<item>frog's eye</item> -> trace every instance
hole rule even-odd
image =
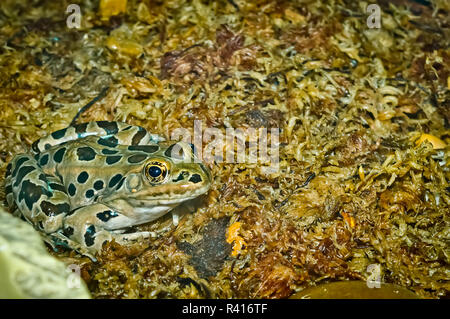
[[[145,174],[150,183],[155,184],[162,183],[166,178],[168,174],[168,167],[166,163],[159,161],[153,161],[149,163],[148,163],[145,168]]]

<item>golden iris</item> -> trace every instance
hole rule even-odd
[[[159,161],[153,161],[149,163],[146,166],[145,170],[146,176],[152,184],[157,184],[163,182],[167,176],[168,170],[167,164],[164,163]]]

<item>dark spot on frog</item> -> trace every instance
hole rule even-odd
[[[88,180],[89,176],[89,174],[85,171],[84,171],[80,173],[77,178],[78,183],[84,184],[82,183],[84,183]]]
[[[53,190],[57,190],[58,191],[63,192],[65,193],[66,191],[63,185],[58,183],[48,183],[49,187]]]
[[[90,147],[81,147],[77,149],[77,155],[79,160],[82,161],[91,161],[95,159],[96,154],[94,150]]]
[[[89,247],[93,245],[95,240],[95,236],[96,230],[94,225],[90,225],[86,230],[85,235],[84,233],[84,238],[86,245],[87,246]]]
[[[147,132],[143,128],[139,127],[139,131],[133,136],[131,144],[134,145],[138,145],[141,140],[146,136]]]
[[[121,179],[121,180],[117,185],[116,190],[120,189],[123,184],[125,180],[125,178]]]
[[[59,130],[52,133],[51,132],[51,136],[55,139],[60,139],[65,136],[67,129],[68,128],[64,128],[64,129]]]
[[[116,175],[112,177],[108,185],[110,188],[113,187],[119,183],[123,176],[120,174],[116,174]]]
[[[11,194],[12,192],[12,185],[7,185],[5,188],[5,195]]]
[[[113,136],[109,136],[111,137],[103,138],[99,138],[97,142],[98,144],[109,147],[116,147],[118,144],[118,139]]]
[[[75,126],[75,131],[77,134],[81,134],[86,132],[88,123],[81,123],[83,124],[79,124]]]
[[[173,182],[177,182],[183,180],[188,176],[189,176],[189,173],[186,171],[182,171],[178,176],[177,178],[173,180]]]
[[[70,196],[74,196],[76,193],[76,187],[72,182],[68,187],[68,192]]]
[[[31,148],[32,146],[32,150],[37,153],[39,153],[39,149],[38,144],[39,144],[39,140],[38,140],[34,142],[33,141]]]
[[[11,171],[12,165],[13,164],[9,163],[6,168],[5,177],[7,177],[11,175]]]
[[[114,164],[118,162],[122,159],[122,156],[118,155],[116,156],[107,156],[106,161],[107,164],[110,165]]]
[[[87,198],[92,198],[94,195],[94,190],[90,189],[86,191],[85,196]]]
[[[38,162],[41,154],[38,154],[34,155],[34,158],[36,162]]]
[[[128,162],[133,164],[135,163],[139,163],[145,160],[148,156],[145,154],[136,154],[129,157],[128,158]]]
[[[21,186],[18,198],[19,203],[20,202],[25,199],[25,203],[29,210],[31,211],[34,203],[38,202],[41,196],[49,196],[49,192],[43,187],[30,182],[31,181],[25,180]]]
[[[64,226],[63,233],[64,235],[69,238],[73,235],[74,232],[74,228],[69,226],[65,227]]]
[[[214,219],[207,224],[203,230],[202,233],[203,238],[193,244],[186,242],[178,242],[176,247],[191,256],[189,263],[195,268],[200,278],[207,278],[211,276],[215,276],[218,271],[222,268],[225,261],[231,252],[231,244],[227,243],[226,238],[226,232],[230,217],[225,217],[218,219]]]
[[[159,150],[159,146],[155,145],[132,145],[128,147],[128,150],[133,151],[140,151],[148,153],[154,153]]]
[[[108,222],[110,219],[118,216],[118,214],[119,213],[109,210],[96,214],[97,218],[104,222]]]
[[[202,181],[202,179],[199,174],[193,174],[189,180],[190,181],[194,183],[198,183]]]
[[[51,144],[47,143],[46,143],[44,147],[45,149],[46,150],[47,150],[51,148]]]
[[[64,155],[66,151],[66,148],[62,148],[60,149],[54,153],[53,158],[53,160],[57,163],[61,163]]]
[[[95,190],[101,190],[104,186],[104,182],[101,180],[97,180],[94,184],[94,186],[93,184]]]
[[[40,166],[44,166],[48,163],[49,157],[49,156],[50,155],[46,154],[44,155],[40,158],[39,163]]]
[[[47,183],[47,179],[45,174],[43,173],[41,173],[38,178],[40,180],[44,182],[45,183]]]
[[[56,205],[50,202],[44,200],[44,201],[41,202],[40,206],[43,212],[48,216],[53,216],[58,215],[64,213],[68,213],[70,210],[70,205],[66,203],[60,204],[56,204]]]
[[[111,155],[116,154],[120,151],[116,150],[106,149],[102,149],[102,153],[106,155]]]
[[[29,158],[27,157],[23,157],[18,160],[17,161],[14,169],[12,173],[13,178],[17,173],[20,168]]]
[[[98,121],[97,124],[100,128],[104,129],[108,135],[111,134],[115,134],[119,131],[118,130],[117,122],[103,121]]]
[[[31,166],[22,166],[17,173],[16,179],[14,184],[12,184],[16,187],[19,186],[22,182],[23,178],[28,174],[33,171],[35,171],[35,167]]]

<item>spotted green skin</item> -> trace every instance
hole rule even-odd
[[[199,196],[207,192],[211,182],[210,172],[194,155],[189,144],[166,141],[159,136],[149,133],[141,127],[119,122],[98,121],[81,124],[57,131],[33,143],[31,153],[16,155],[7,167],[5,182],[7,203],[16,214],[30,223],[43,234],[45,240],[54,247],[61,245],[71,248],[93,259],[104,243],[113,239],[122,244],[150,236],[149,232],[122,233],[130,227],[155,220],[168,212],[181,203]],[[167,171],[164,180],[156,182],[149,177],[148,168],[155,163],[164,163]]]

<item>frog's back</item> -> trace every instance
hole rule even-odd
[[[139,126],[131,125],[122,122],[106,121],[98,121],[92,122],[84,123],[68,127],[54,132],[47,136],[36,141],[32,145],[32,151],[36,154],[43,152],[57,145],[61,145],[68,142],[78,140],[90,136],[103,137],[106,143],[113,147],[119,145],[145,145],[149,143],[157,143],[164,139],[157,135],[148,133],[145,129]]]
[[[154,157],[160,150],[159,144],[137,145],[124,145],[111,143],[111,141],[102,137],[93,136],[90,136],[76,140],[67,142],[51,148],[37,156],[37,161],[46,174],[57,176],[64,187],[70,199],[71,206],[75,207],[86,205],[95,201],[98,196],[110,193],[120,188],[127,175],[131,173],[139,173],[142,169],[143,163]]]
[[[17,206],[16,212],[42,232],[47,241],[53,245],[64,245],[92,257],[92,253],[99,250],[105,241],[114,239],[120,243],[128,243],[136,239],[149,236],[148,232],[122,233],[123,229],[157,219],[181,203],[201,195],[209,189],[211,178],[209,171],[203,164],[196,162],[192,146],[185,143],[171,142],[163,142],[163,138],[149,133],[141,127],[118,122],[101,121],[81,124],[57,131],[33,143],[31,152],[15,156],[7,167],[6,178],[6,197],[10,208]]]
[[[34,224],[38,229],[48,233],[53,232],[59,228],[63,217],[71,211],[71,201],[70,190],[73,194],[73,187],[69,188],[70,184],[65,183],[61,170],[68,170],[88,164],[93,169],[106,171],[96,157],[99,150],[109,154],[104,154],[104,161],[112,161],[111,154],[119,151],[120,145],[143,146],[165,140],[159,136],[148,133],[144,128],[120,122],[98,121],[79,124],[56,131],[45,137],[40,139],[33,143],[30,153],[19,154],[15,156],[7,166],[5,177],[6,200],[9,207],[24,218]],[[73,153],[75,149],[77,153],[77,160],[73,160]],[[87,145],[80,149],[75,146],[83,143]],[[103,148],[93,147],[94,143],[99,145]]]

